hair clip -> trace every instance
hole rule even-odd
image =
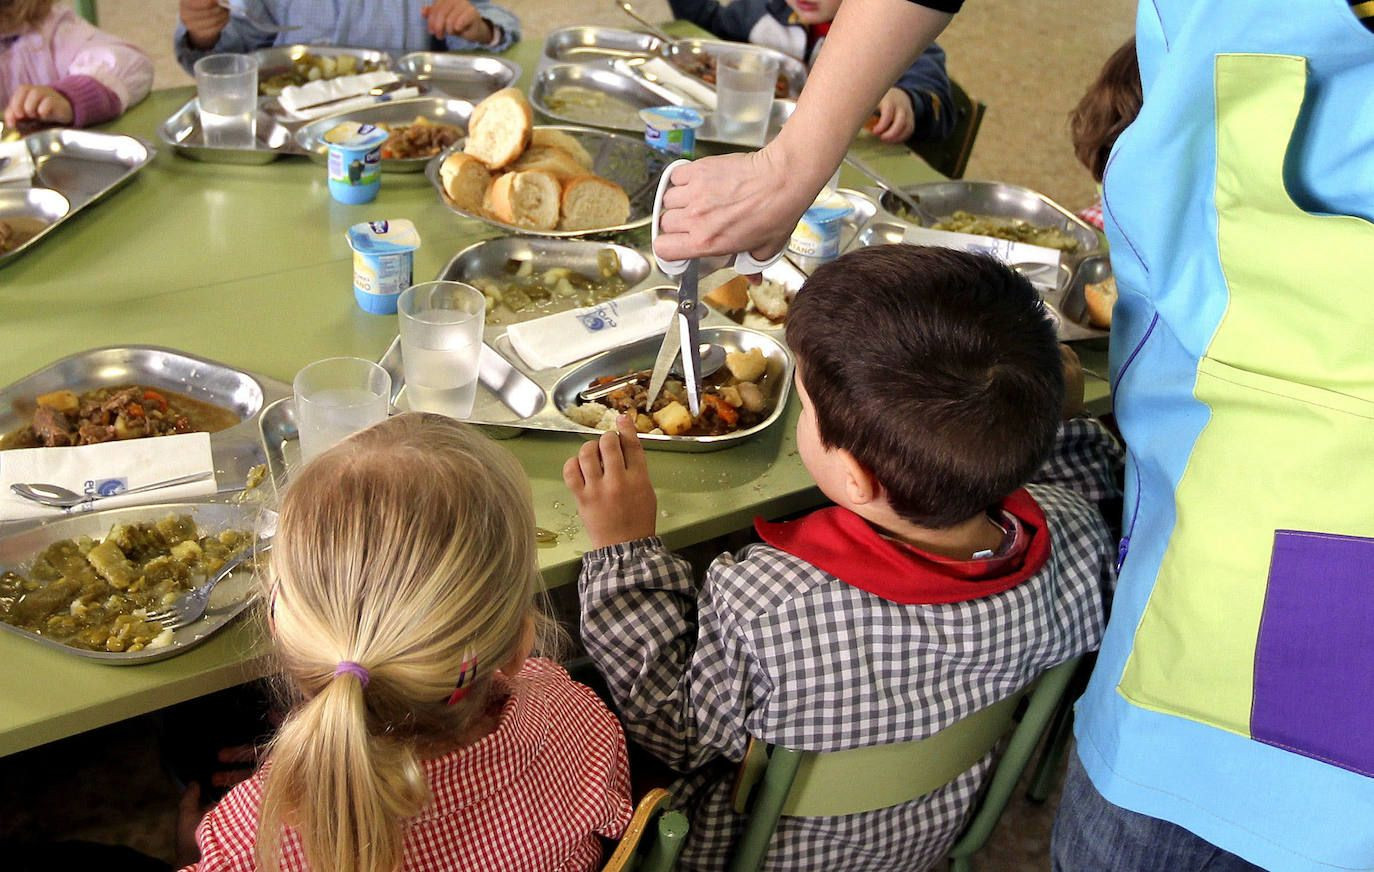
[[[446,705],[453,705],[465,697],[470,688],[468,685],[475,679],[477,670],[477,661],[475,657],[470,657],[462,662],[456,686],[448,698]]]

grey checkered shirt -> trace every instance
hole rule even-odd
[[[580,582],[583,639],[619,707],[629,736],[685,776],[673,787],[693,826],[682,861],[685,869],[723,869],[743,821],[730,808],[731,778],[750,737],[792,748],[831,751],[924,738],[1022,688],[1046,669],[1098,645],[1112,583],[1115,549],[1094,502],[1114,496],[1120,446],[1092,419],[1075,419],[1062,425],[1053,455],[1028,489],[1043,511],[1051,537],[1051,557],[1033,577],[1004,592],[955,604],[901,605],[852,586],[787,552],[762,544],[717,557],[698,586],[686,561],[670,553],[657,538],[603,548],[585,556]],[[991,755],[949,784],[908,804],[838,818],[782,818],[767,857],[765,868],[783,870],[923,870],[941,858],[961,829],[993,762]]]

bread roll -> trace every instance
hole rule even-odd
[[[465,152],[455,152],[446,158],[440,169],[440,178],[445,192],[454,205],[465,211],[476,213],[482,210],[486,193],[492,183],[491,174],[483,163],[476,157]]]
[[[537,128],[532,132],[531,141],[531,146],[549,146],[561,149],[570,155],[588,172],[593,171],[594,164],[592,157],[576,137],[564,131],[545,128]]]
[[[514,88],[507,88],[492,94],[476,106],[470,119],[464,151],[476,157],[492,170],[505,168],[519,158],[528,144],[533,126],[533,112],[523,93]]]
[[[722,284],[705,296],[705,301],[719,309],[728,312],[735,312],[744,310],[748,306],[750,297],[748,279],[743,276],[737,276]]]
[[[597,176],[582,176],[565,182],[562,189],[561,216],[560,228],[566,230],[577,230],[603,228],[624,224],[630,216],[630,204],[628,196],[618,184]]]
[[[787,314],[789,307],[785,288],[779,283],[765,280],[758,285],[748,285],[747,290],[748,297],[753,303],[756,310],[772,322],[780,322],[784,320]]]
[[[1101,282],[1085,284],[1084,293],[1087,313],[1091,326],[1101,329],[1109,329],[1112,322],[1112,311],[1118,295],[1114,277],[1110,277]]]
[[[510,166],[514,170],[524,171],[537,170],[548,172],[562,183],[569,179],[586,175],[586,170],[571,154],[559,147],[532,145]]]
[[[486,211],[499,220],[506,223],[543,231],[557,228],[559,217],[560,189],[558,181],[548,173],[540,171],[507,173],[497,178],[488,190],[485,205]]]

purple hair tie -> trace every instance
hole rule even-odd
[[[366,688],[370,680],[370,675],[368,670],[356,662],[348,661],[341,661],[337,665],[334,671],[334,676],[338,676],[346,673],[355,676],[360,682],[362,687]]]

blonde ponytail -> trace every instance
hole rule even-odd
[[[424,750],[452,748],[490,709],[493,672],[520,652],[529,620],[538,618],[533,599],[538,577],[532,505],[523,472],[510,454],[473,429],[436,415],[400,415],[352,437],[304,466],[283,499],[268,579],[273,604],[272,633],[283,676],[298,701],[270,748],[258,832],[258,864],[267,872],[281,869],[286,827],[294,828],[311,869],[335,872],[394,872],[402,863],[406,822],[422,811],[431,798],[419,754]],[[457,681],[472,663],[458,701],[449,705]]]

